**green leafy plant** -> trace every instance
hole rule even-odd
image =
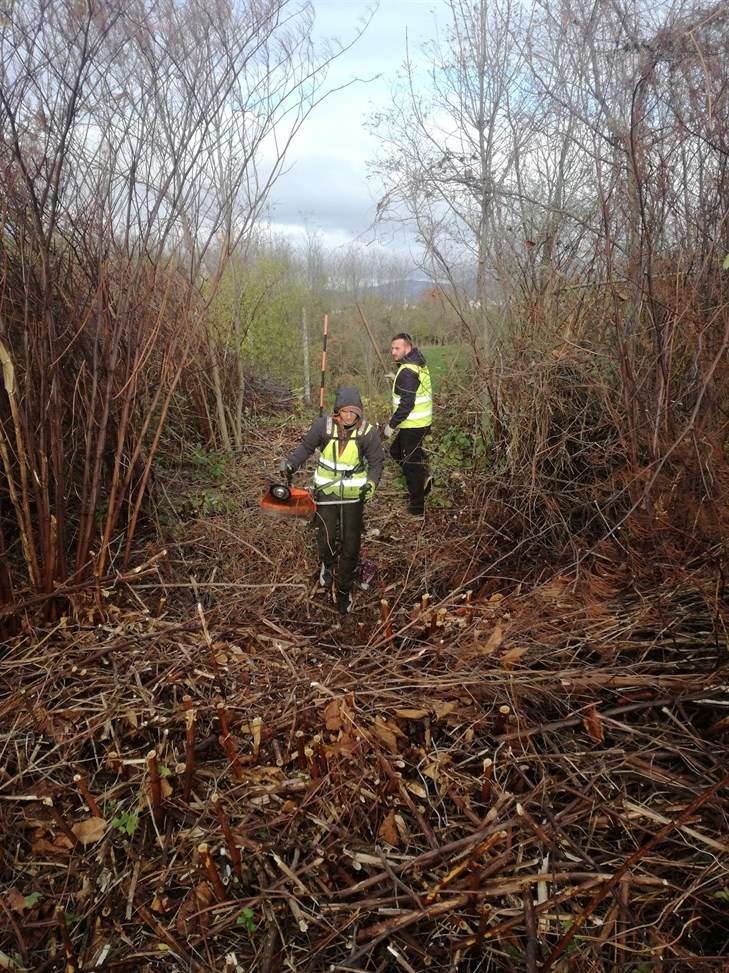
[[[228,455],[214,451],[208,451],[198,445],[192,448],[192,461],[201,471],[207,477],[218,479],[222,477],[226,470],[229,460]]]
[[[202,511],[205,516],[209,516],[219,514],[225,512],[229,509],[229,501],[218,491],[211,489],[204,490],[203,498]]]
[[[472,465],[474,461],[485,455],[485,448],[483,438],[474,431],[458,426],[451,425],[440,438],[436,453],[437,458],[443,466],[461,468]]]
[[[35,906],[42,898],[42,894],[39,892],[34,892],[25,896],[24,904],[26,908],[31,908]]]
[[[236,919],[236,926],[244,927],[251,936],[256,931],[256,924],[253,910],[249,907],[245,907]]]
[[[113,818],[111,823],[113,827],[121,833],[125,834],[129,837],[133,837],[139,826],[139,820],[140,816],[138,811],[126,811]]]

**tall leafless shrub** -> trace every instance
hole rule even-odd
[[[550,495],[545,517],[574,507],[573,485],[603,483],[593,494],[594,522],[610,530],[628,515],[654,505],[686,509],[681,481],[699,508],[720,496],[727,431],[725,364],[729,327],[726,285],[721,266],[728,245],[727,146],[729,115],[727,58],[729,11],[726,4],[673,0],[658,4],[635,0],[493,3],[447,0],[447,23],[438,49],[431,49],[431,78],[424,78],[409,59],[392,109],[376,120],[383,147],[379,169],[387,186],[379,215],[412,223],[423,241],[424,263],[446,284],[478,357],[509,472],[527,491],[526,507],[539,495]],[[586,456],[593,450],[600,463],[553,463],[557,453]],[[584,387],[592,405],[574,392]],[[583,418],[594,416],[593,434]]]
[[[0,352],[4,379],[0,405],[0,498],[4,511],[6,545],[15,537],[23,560],[31,586],[44,593],[91,572],[104,577],[112,564],[127,564],[165,421],[186,369],[215,369],[217,349],[207,326],[207,312],[230,254],[253,226],[298,128],[321,97],[330,50],[317,58],[311,42],[312,9],[284,0],[239,0],[233,3],[95,0],[86,3],[33,1],[9,4],[0,21],[0,176],[3,285],[0,295]],[[219,427],[226,442],[226,417],[217,400]]]

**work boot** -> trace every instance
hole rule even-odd
[[[376,572],[374,565],[370,562],[365,561],[360,563],[358,573],[358,581],[359,587],[363,590],[368,590],[375,576]]]
[[[319,587],[326,589],[331,587],[333,582],[333,574],[332,569],[323,563],[321,562],[319,576]]]
[[[410,519],[421,521],[424,521],[424,505],[416,505],[410,502],[407,507],[407,513]]]
[[[350,592],[345,592],[337,591],[335,600],[337,609],[340,615],[346,615],[351,613],[353,604],[352,597]]]

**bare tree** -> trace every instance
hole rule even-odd
[[[471,4],[458,0],[450,0],[445,4],[447,23],[442,40],[428,44],[422,53],[430,64],[427,81],[409,54],[394,99],[394,107],[375,119],[375,130],[383,142],[383,155],[378,169],[387,188],[379,208],[379,216],[413,221],[424,251],[425,268],[436,280],[449,281],[452,300],[456,303],[467,331],[486,329],[483,338],[486,349],[492,349],[495,336],[485,310],[496,295],[494,248],[503,191],[512,184],[519,148],[530,132],[511,124],[526,94],[521,84],[525,61],[517,40],[526,27],[524,9],[514,0]]]

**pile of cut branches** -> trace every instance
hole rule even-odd
[[[3,831],[12,837],[2,856],[3,962],[7,969],[258,970],[559,970],[720,969],[729,950],[727,779],[726,595],[710,560],[662,568],[604,554],[579,575],[542,571],[517,578],[518,553],[488,557],[479,516],[465,509],[433,509],[422,531],[401,524],[394,487],[385,486],[369,524],[366,555],[379,563],[379,579],[342,626],[313,581],[312,537],[286,523],[262,522],[254,506],[259,480],[248,460],[229,477],[241,494],[232,508],[177,530],[166,557],[73,605],[76,621],[16,637],[0,666],[7,693],[0,708],[3,753],[0,809]],[[250,458],[272,451],[271,437],[265,437]]]

